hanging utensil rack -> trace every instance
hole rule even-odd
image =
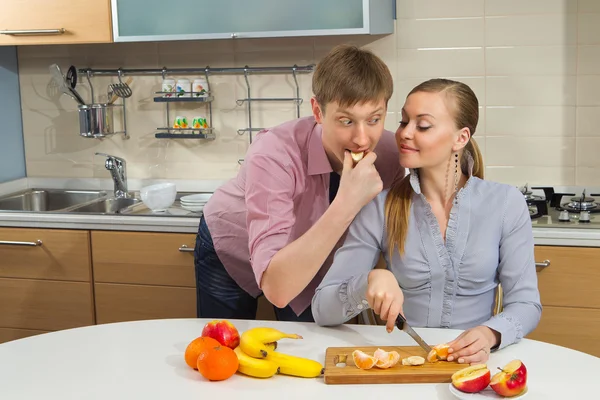
[[[251,107],[253,102],[291,101],[296,103],[296,114],[300,118],[300,106],[304,100],[300,96],[300,91],[296,74],[305,73],[310,73],[314,71],[314,65],[299,66],[295,65],[279,67],[250,67],[216,68],[208,66],[204,68],[170,68],[164,67],[160,69],[144,68],[125,69],[127,68],[105,69],[81,68],[78,72],[89,76],[100,75],[117,76],[122,77],[126,75],[160,75],[164,78],[168,75],[205,75],[207,84],[208,92],[206,97],[183,97],[162,97],[167,92],[155,92],[154,101],[166,104],[166,126],[157,128],[156,138],[171,138],[200,139],[215,140],[215,135],[212,126],[212,102],[214,98],[210,89],[209,75],[232,74],[244,74],[248,97],[236,100],[236,104],[240,106],[246,103],[248,114],[248,124],[246,128],[238,129],[237,134],[242,135],[248,133],[250,145],[253,139],[253,133],[265,129],[252,126],[252,111]],[[252,74],[281,74],[292,73],[295,84],[295,97],[285,98],[252,98],[249,77]],[[170,109],[169,104],[176,102],[196,102],[208,104],[209,128],[204,129],[184,128],[171,128]],[[237,160],[240,164],[243,159]]]

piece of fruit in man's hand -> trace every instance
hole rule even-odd
[[[491,374],[486,364],[477,364],[462,369],[454,373],[451,378],[452,385],[461,391],[471,393],[476,393],[481,391],[487,387],[491,379]]]
[[[500,369],[500,371],[493,376],[490,383],[490,387],[498,394],[506,397],[510,397],[518,395],[526,389],[527,377],[527,369],[521,360],[513,360]]]
[[[351,152],[351,156],[354,162],[354,163],[358,163],[364,156],[364,152]]]

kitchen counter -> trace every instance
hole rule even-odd
[[[397,384],[325,384],[323,378],[301,378],[279,375],[266,379],[257,379],[237,374],[225,381],[209,382],[185,364],[184,355],[188,343],[200,335],[206,319],[170,319],[129,322],[98,325],[39,335],[0,345],[0,399],[147,399],[283,399],[361,399],[379,398],[422,399],[456,399],[450,392],[449,383]],[[524,340],[491,354],[487,363],[492,374],[513,359],[521,359],[528,371],[526,400],[551,399],[595,398],[597,391],[596,371],[600,368],[600,359],[571,349],[531,340]],[[415,346],[415,342],[405,333],[398,330],[388,334],[383,326],[354,325],[348,324],[330,328],[320,327],[313,323],[237,320],[231,320],[240,333],[252,327],[271,326],[287,333],[295,333],[303,336],[302,340],[281,339],[278,343],[278,352],[309,358],[324,364],[327,347],[390,346]],[[460,330],[427,328],[415,328],[427,343],[434,344],[450,341],[460,334]]]
[[[89,214],[49,212],[39,213],[17,212],[0,212],[0,226],[9,227],[27,227],[73,229],[166,232],[191,233],[197,232],[200,216],[153,216],[106,214]],[[534,241],[536,245],[569,246],[600,247],[600,229],[555,228],[543,226],[536,226],[535,221],[533,225]],[[77,189],[93,190],[101,189],[111,191],[113,187],[112,179],[59,179],[25,178],[16,181],[0,184],[0,195],[11,193],[29,188]],[[177,191],[204,192],[212,192],[225,182],[221,181],[196,181],[170,180],[177,183]],[[152,181],[129,180],[129,190],[138,190],[143,186],[163,181],[159,180]]]

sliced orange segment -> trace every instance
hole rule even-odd
[[[377,359],[376,366],[380,368],[388,368],[392,367],[398,363],[400,359],[400,356],[398,352],[394,351],[387,352],[382,349],[377,349],[373,356]]]
[[[427,356],[427,361],[430,362],[436,362],[439,360],[446,360],[448,356],[448,353],[449,345],[445,343],[441,344],[439,344],[435,346],[433,346],[431,351]]]
[[[354,350],[352,354],[353,360],[355,365],[359,368],[364,370],[371,369],[376,364],[377,360],[376,358],[367,354],[360,350]]]

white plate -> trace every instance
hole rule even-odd
[[[181,204],[186,204],[189,206],[202,206],[206,204],[206,201],[182,201]]]
[[[527,387],[521,394],[513,397],[504,397],[499,395],[489,386],[482,391],[477,393],[469,393],[463,392],[457,389],[450,382],[449,389],[452,394],[459,399],[464,400],[489,399],[520,399],[526,396],[528,391]]]
[[[182,209],[194,212],[197,212],[202,211],[204,206],[190,206],[182,205],[181,207]]]
[[[196,193],[198,194],[189,195],[181,197],[180,200],[182,202],[207,202],[212,195],[212,193]]]

